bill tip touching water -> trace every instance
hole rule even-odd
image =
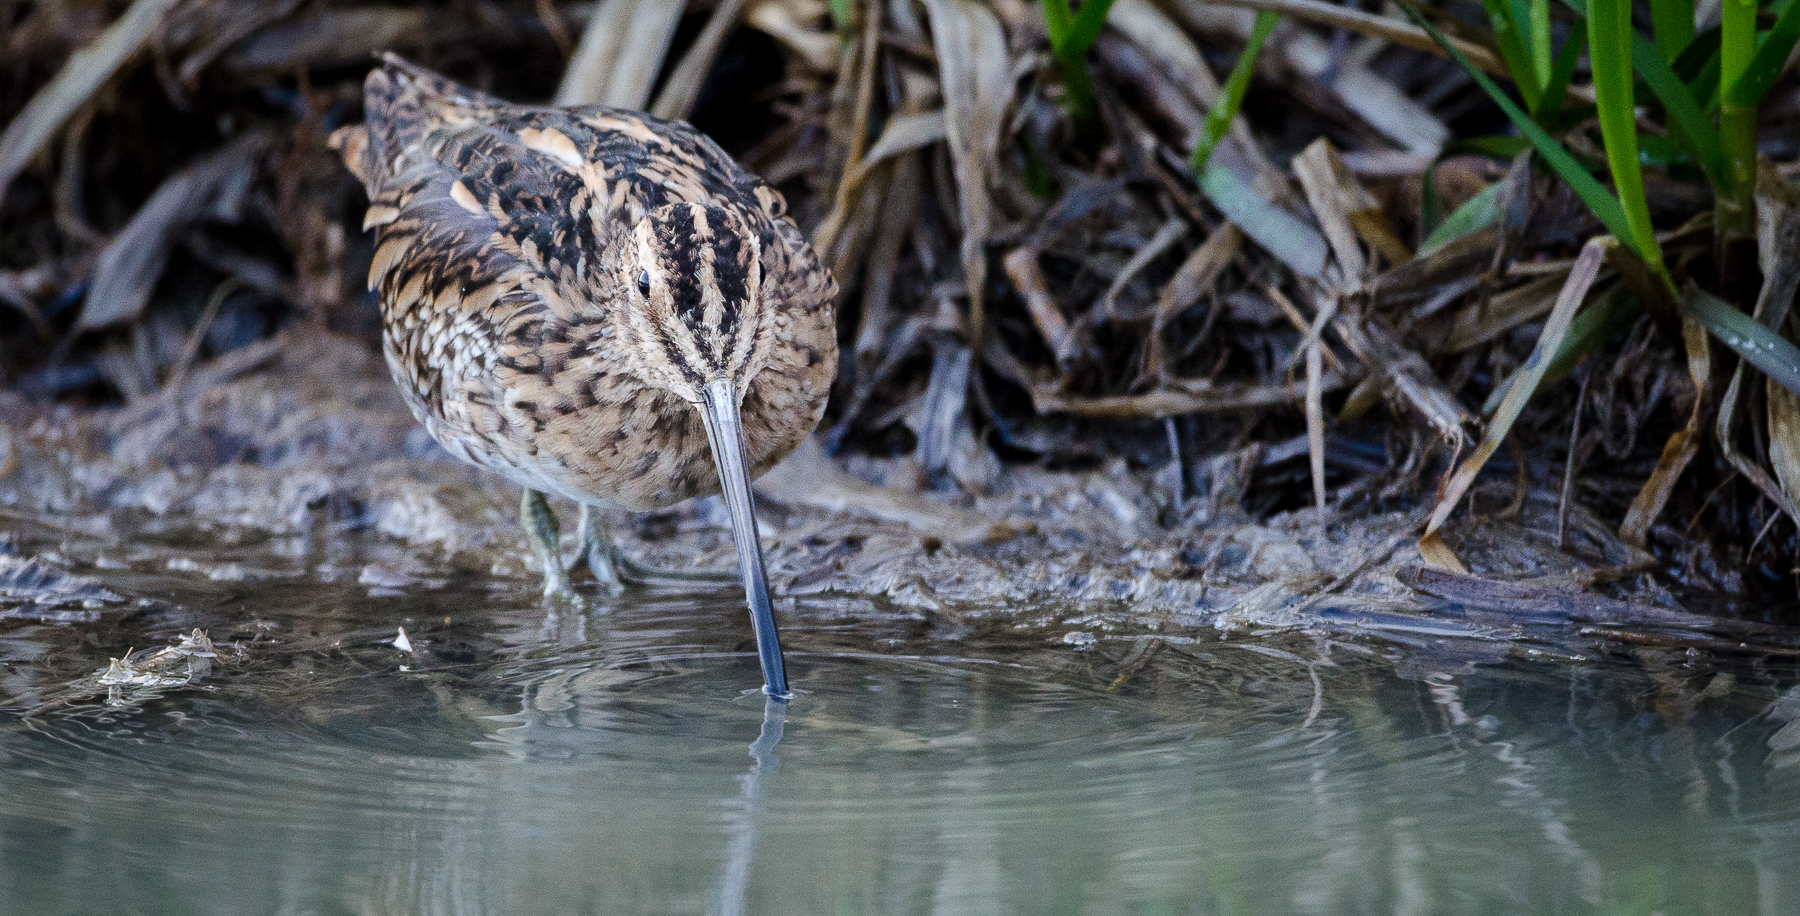
[[[750,482],[792,451],[819,423],[835,371],[834,280],[785,211],[783,197],[687,124],[602,106],[553,108],[512,105],[389,55],[365,82],[365,124],[340,130],[332,140],[369,194],[365,226],[377,234],[368,285],[379,292],[385,357],[412,413],[449,452],[523,486],[521,514],[550,595],[571,589],[547,495],[570,499],[582,507],[577,562],[600,582],[694,580],[695,575],[641,569],[618,552],[600,514],[607,509],[645,511],[700,495],[724,494],[768,694],[785,698],[788,689],[757,531]]]

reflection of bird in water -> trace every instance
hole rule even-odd
[[[783,736],[787,705],[771,697],[765,701],[764,719],[758,738],[748,747],[753,766],[740,778],[742,789],[735,811],[727,818],[731,835],[721,867],[716,897],[708,912],[726,916],[740,916],[744,911],[755,850],[758,819],[762,803],[762,780],[779,769],[781,759],[773,753]]]
[[[387,361],[413,413],[448,451],[523,485],[522,513],[531,545],[544,566],[546,593],[568,590],[546,492],[574,500],[582,507],[580,561],[601,581],[694,577],[645,571],[623,561],[594,508],[642,511],[722,489],[729,511],[769,692],[784,697],[787,688],[755,524],[749,481],[788,454],[820,420],[835,365],[834,282],[785,212],[782,197],[685,124],[599,106],[564,109],[515,107],[390,56],[365,84],[366,125],[341,130],[332,140],[372,199],[364,224],[378,233],[369,284],[380,291]]]

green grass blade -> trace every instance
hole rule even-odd
[[[1665,60],[1658,48],[1642,35],[1634,31],[1632,35],[1632,62],[1648,87],[1665,109],[1672,132],[1693,156],[1710,183],[1717,188],[1723,179],[1723,150],[1719,136],[1699,103]]]
[[[1538,107],[1530,112],[1541,122],[1556,117],[1559,113],[1576,65],[1586,45],[1586,33],[1584,28],[1573,31],[1565,41],[1554,62]]]
[[[1638,151],[1632,59],[1633,29],[1630,0],[1590,0],[1587,24],[1590,61],[1602,135],[1612,176],[1629,234],[1622,237],[1654,272],[1668,281],[1648,211]]]
[[[1719,130],[1723,152],[1724,180],[1719,186],[1714,211],[1715,235],[1724,242],[1753,235],[1755,218],[1753,196],[1757,150],[1757,113],[1755,103],[1743,104],[1729,91],[1749,75],[1749,67],[1756,54],[1756,19],[1758,10],[1755,0],[1723,0],[1721,11],[1721,39],[1719,81]]]
[[[1791,391],[1800,394],[1800,349],[1748,315],[1697,287],[1690,286],[1680,299],[1679,307],[1704,325],[1710,333],[1771,379]]]
[[[1643,307],[1621,283],[1602,294],[1572,322],[1569,332],[1540,383],[1540,389],[1568,376],[1581,361],[1629,327],[1643,313]]]
[[[1090,138],[1099,131],[1099,119],[1087,63],[1087,56],[1099,34],[1113,0],[1087,0],[1078,13],[1072,12],[1067,0],[1041,0],[1041,6],[1052,54],[1062,79],[1065,94],[1064,104],[1081,137]]]
[[[1650,0],[1655,45],[1665,62],[1673,63],[1692,41],[1695,35],[1694,17],[1695,9],[1693,0]]]
[[[835,30],[841,35],[846,35],[854,25],[855,9],[855,0],[830,0],[828,7]]]
[[[1631,238],[1631,230],[1621,203],[1490,79],[1470,62],[1462,52],[1447,41],[1439,30],[1424,17],[1410,0],[1400,0],[1402,8],[1413,22],[1427,32],[1476,82],[1502,110],[1543,159],[1583,201],[1610,233],[1622,239]]]
[[[1540,89],[1540,105],[1543,96],[1541,91],[1551,83],[1554,61],[1554,53],[1551,31],[1550,0],[1530,0],[1528,13],[1529,27],[1526,33],[1528,40],[1526,44],[1533,61],[1535,78]]]
[[[1445,144],[1443,151],[1444,156],[1467,153],[1487,156],[1494,159],[1511,160],[1521,153],[1533,147],[1528,139],[1518,136],[1495,135],[1452,140]]]
[[[1649,134],[1641,135],[1639,139],[1639,158],[1645,167],[1678,170],[1683,166],[1693,167],[1698,161],[1689,145],[1673,138],[1677,131],[1671,127],[1669,137],[1660,137]]]
[[[1316,279],[1323,276],[1328,254],[1327,243],[1321,234],[1293,215],[1270,203],[1231,173],[1218,166],[1208,166],[1197,176],[1200,187],[1215,207],[1258,244],[1297,273]]]
[[[1041,6],[1050,43],[1053,49],[1059,48],[1064,45],[1072,17],[1067,0],[1041,0]]]
[[[1716,63],[1720,45],[1721,29],[1715,25],[1697,34],[1671,65],[1678,75],[1690,84],[1690,90],[1696,98],[1708,98],[1708,93],[1701,92],[1693,84],[1710,64]]]
[[[1442,155],[1438,159],[1434,159],[1427,167],[1422,176],[1418,228],[1429,239],[1436,231],[1440,224],[1441,204],[1435,185],[1436,181],[1435,176],[1437,167],[1442,161]]]
[[[1100,32],[1112,4],[1114,0],[1085,0],[1070,25],[1066,39],[1084,53],[1092,47]]]
[[[1720,57],[1716,55],[1707,61],[1698,75],[1689,82],[1690,93],[1697,99],[1707,100],[1706,112],[1709,117],[1715,116],[1719,113],[1720,102],[1718,93],[1720,78]]]
[[[1496,181],[1479,191],[1436,226],[1419,249],[1418,256],[1424,256],[1463,236],[1492,224],[1499,219],[1501,212],[1499,197],[1503,182]]]
[[[1758,10],[1755,0],[1723,0],[1721,7],[1721,87],[1732,87],[1745,72],[1756,51],[1756,18]]]
[[[1490,22],[1497,51],[1505,64],[1521,96],[1528,108],[1535,108],[1541,95],[1541,88],[1535,76],[1535,71],[1512,7],[1508,0],[1482,0]]]
[[[1227,133],[1230,124],[1240,110],[1254,71],[1256,60],[1266,40],[1279,22],[1279,15],[1268,11],[1259,11],[1256,16],[1251,35],[1214,103],[1207,113],[1189,163],[1191,172],[1198,177],[1204,176],[1210,156]]]
[[[1693,37],[1668,66],[1687,85],[1688,93],[1693,99],[1706,102],[1705,117],[1709,118],[1717,112],[1718,53],[1720,46],[1721,29],[1716,25]],[[1585,20],[1588,13],[1587,0],[1563,0],[1565,5]],[[1634,40],[1633,56],[1635,61],[1637,54],[1636,44],[1643,37],[1637,36]],[[1665,57],[1659,43],[1651,47],[1657,48],[1657,57]],[[1660,97],[1662,93],[1653,87]]]
[[[1721,98],[1725,103],[1746,106],[1757,106],[1773,85],[1800,39],[1800,3],[1789,3],[1764,38],[1736,81],[1731,83]],[[1724,0],[1729,4],[1737,0]]]

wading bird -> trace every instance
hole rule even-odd
[[[788,689],[764,568],[749,482],[794,449],[820,421],[837,358],[832,306],[836,284],[791,220],[780,195],[688,125],[607,107],[545,108],[507,104],[388,54],[365,84],[366,124],[340,129],[331,140],[371,198],[363,227],[378,233],[368,284],[380,294],[386,360],[413,414],[449,452],[522,485],[522,520],[551,594],[569,590],[547,492],[581,505],[578,557],[602,583],[694,577],[639,569],[620,555],[598,509],[643,511],[718,491],[725,495],[768,694],[785,698]]]

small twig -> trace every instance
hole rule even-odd
[[[1209,0],[1213,5],[1272,12],[1298,19],[1383,39],[1397,45],[1441,56],[1447,56],[1444,51],[1423,29],[1395,19],[1317,0]],[[1480,69],[1492,75],[1511,78],[1510,72],[1499,58],[1485,47],[1451,36],[1450,43],[1468,57]]]
[[[574,43],[562,17],[556,9],[554,0],[536,0],[536,11],[539,18],[565,62],[573,55]]]
[[[1067,345],[1070,332],[1069,325],[1052,295],[1038,259],[1040,251],[1032,247],[1021,247],[1007,254],[1002,260],[1003,269],[1016,290],[1024,301],[1028,315],[1053,353],[1062,354]]]
[[[1529,497],[1530,485],[1529,461],[1523,445],[1519,443],[1516,438],[1508,438],[1508,444],[1516,466],[1514,498],[1493,518],[1498,519],[1512,519],[1522,512]]]
[[[1315,336],[1306,348],[1307,385],[1305,407],[1312,481],[1317,511],[1318,532],[1321,542],[1325,541],[1326,505],[1325,427],[1322,400],[1322,341]],[[1328,309],[1321,308],[1319,325],[1324,323]]]
[[[1710,505],[1738,476],[1738,472],[1734,468],[1723,477],[1721,481],[1709,491],[1699,506],[1690,517],[1683,529],[1681,541],[1686,542],[1691,540],[1694,530]]]
[[[650,112],[659,117],[686,120],[697,100],[704,81],[741,16],[746,0],[722,0],[711,13],[702,31],[670,74],[651,106]],[[541,5],[550,0],[540,0]]]
[[[1783,517],[1783,513],[1778,510],[1772,512],[1759,531],[1757,535],[1746,550],[1744,555],[1747,559],[1754,554],[1757,548],[1778,520]]]
[[[846,155],[834,193],[833,207],[814,234],[814,245],[820,252],[829,253],[835,246],[850,216],[853,199],[860,190],[868,171],[864,165],[868,126],[873,106],[873,86],[875,75],[875,63],[879,46],[880,23],[879,6],[865,21],[864,40],[857,53],[857,84]]]
[[[1290,358],[1284,372],[1290,374],[1304,355],[1305,348],[1315,341],[1320,343],[1323,356],[1335,372],[1344,373],[1344,365],[1337,355],[1322,343],[1323,320],[1319,324],[1319,333],[1315,335],[1313,325],[1307,321],[1291,300],[1275,284],[1264,284],[1264,291],[1303,336],[1300,346]],[[1320,313],[1323,319],[1334,318],[1337,313],[1337,299],[1330,299]]]
[[[1579,449],[1581,421],[1592,373],[1583,371],[1573,416],[1564,476],[1561,487],[1556,524],[1555,546],[1559,550],[1564,548],[1565,542],[1568,506],[1572,495],[1573,482],[1577,468],[1577,454]]]
[[[205,335],[221,309],[223,301],[243,286],[235,277],[227,277],[218,284],[186,341],[182,352],[172,368],[164,386],[165,390],[173,390],[183,382],[203,342]]]

